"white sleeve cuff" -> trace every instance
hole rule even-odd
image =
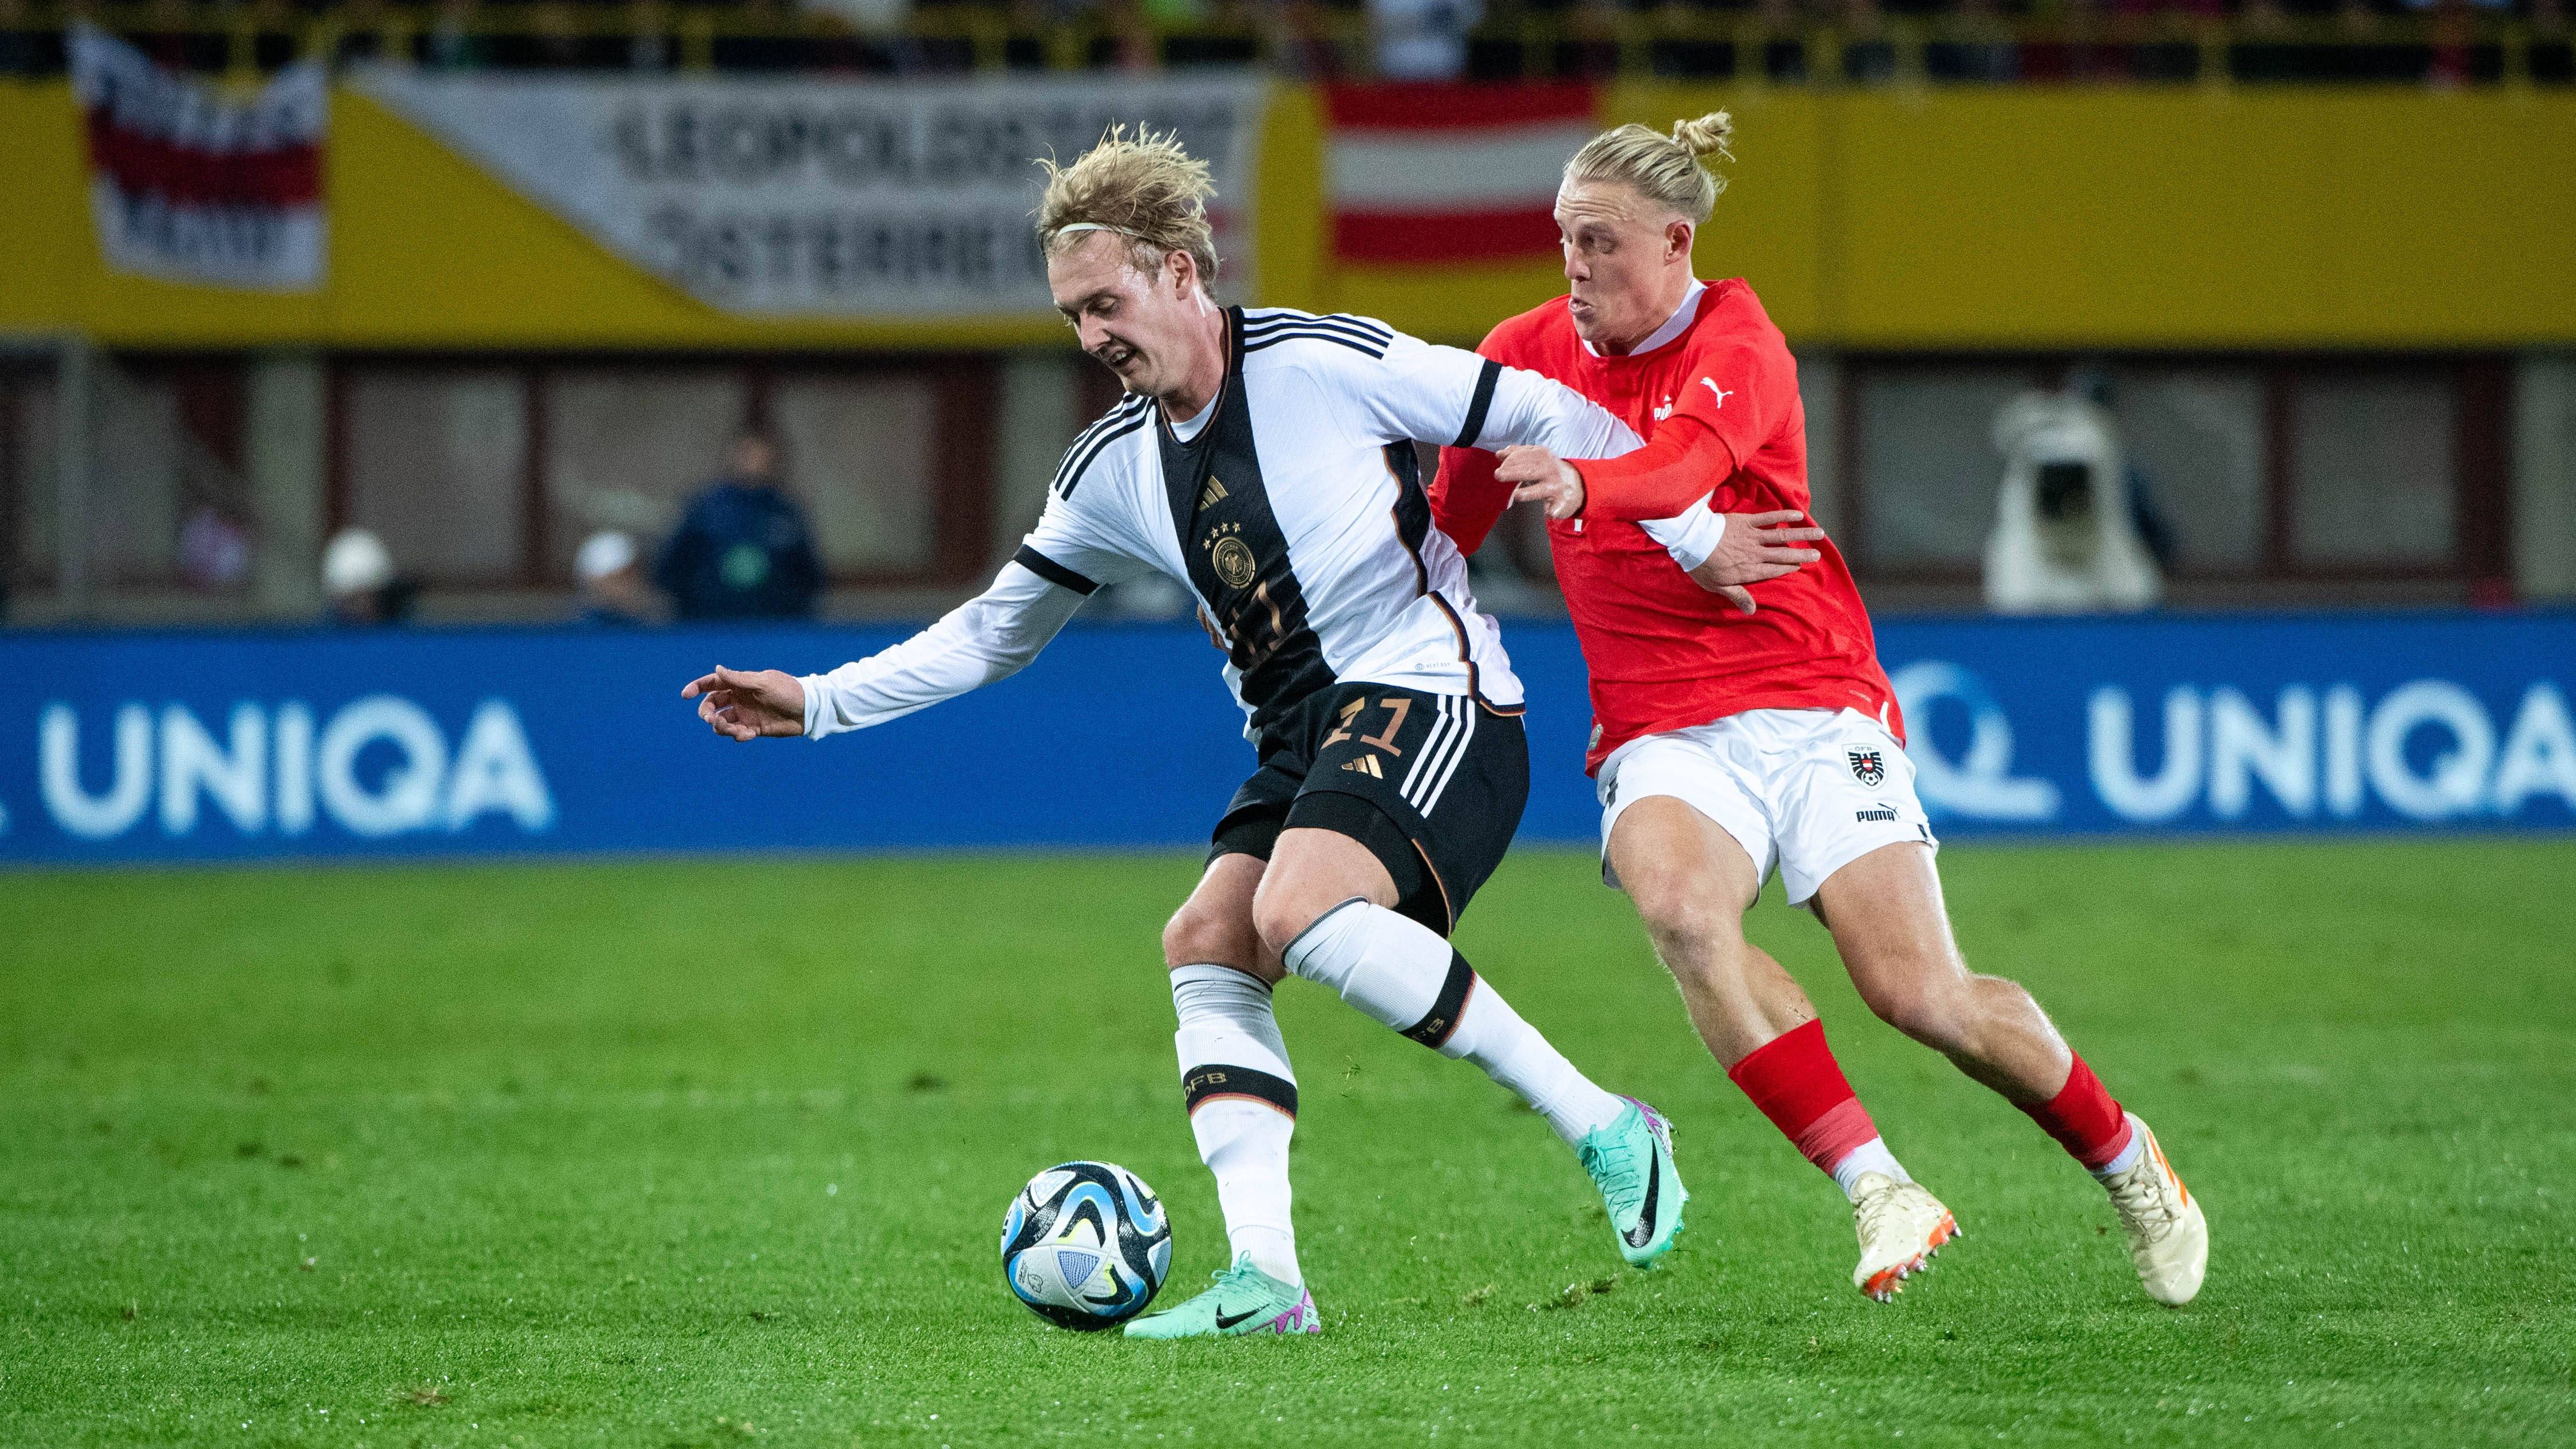
[[[804,709],[803,734],[806,739],[817,739],[821,737],[816,730],[816,724],[820,710],[820,702],[826,682],[825,675],[816,674],[798,677],[802,688]]]
[[[1703,498],[1682,513],[1671,518],[1643,522],[1640,526],[1655,541],[1663,546],[1679,567],[1688,572],[1696,569],[1714,553],[1723,535],[1726,518],[1707,505],[1712,495]]]

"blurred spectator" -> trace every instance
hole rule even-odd
[[[1482,0],[1367,0],[1379,73],[1385,78],[1403,80],[1447,80],[1459,78],[1466,69],[1467,33],[1482,20]]]
[[[568,0],[533,0],[524,12],[528,33],[523,42],[525,53],[519,58],[526,69],[567,70],[582,68],[585,57],[579,18]]]
[[[670,14],[663,0],[636,0],[630,9],[631,33],[626,43],[626,69],[640,73],[661,72],[674,68],[678,60],[676,36],[672,32]]]
[[[1157,38],[1149,17],[1139,0],[1103,0],[1099,7],[1103,33],[1093,41],[1088,61],[1093,67],[1129,72],[1154,70],[1160,59]]]
[[[719,33],[713,43],[713,59],[719,70],[788,71],[810,63],[810,49],[796,29],[794,14],[783,0],[747,0],[740,10],[743,28],[739,33]]]
[[[421,40],[420,59],[424,67],[436,71],[467,71],[483,69],[489,62],[489,42],[475,31],[475,0],[440,0],[431,27]]]
[[[1878,0],[1843,0],[1841,22],[1844,45],[1842,60],[1845,76],[1851,82],[1861,84],[1884,83],[1894,77],[1897,59],[1895,48],[1884,36],[1884,16]]]
[[[229,44],[226,34],[201,28],[185,0],[150,0],[140,30],[126,37],[163,68],[179,72],[216,73],[224,70]]]
[[[340,8],[336,33],[331,44],[332,57],[340,64],[383,59],[384,29],[387,20],[383,0],[349,0]]]
[[[57,72],[62,68],[62,46],[59,33],[42,24],[33,16],[28,0],[0,0],[0,79],[33,78]]]
[[[1578,0],[1555,51],[1555,71],[1561,77],[1606,80],[1617,76],[1622,60],[1619,30],[1621,17],[1618,0]]]
[[[768,435],[753,429],[740,434],[731,446],[727,474],[711,482],[689,505],[656,564],[653,578],[673,598],[679,617],[690,620],[811,616],[823,582],[804,512],[780,485],[778,447]]]
[[[180,575],[192,588],[223,592],[241,585],[249,576],[251,557],[250,537],[242,527],[212,506],[200,506],[188,515],[179,536],[178,561]]]
[[[251,59],[253,66],[262,73],[272,73],[297,59],[302,49],[302,26],[286,0],[254,0],[250,7]]]
[[[1290,80],[1325,80],[1337,78],[1344,69],[1338,46],[1327,24],[1325,7],[1317,0],[1263,0],[1255,8],[1255,22],[1262,33],[1272,68]]]
[[[2529,68],[2532,79],[2544,83],[2567,84],[2576,81],[2576,43],[2571,43],[2569,19],[2565,0],[2531,0],[2529,20]]]
[[[1802,82],[1808,78],[1809,66],[1805,45],[1799,34],[1803,21],[1796,0],[1759,0],[1759,13],[1765,38],[1762,62],[1764,73],[1771,81]]]
[[[1924,61],[1929,77],[1940,80],[1992,83],[2007,83],[2017,78],[2019,56],[2010,30],[2000,15],[1994,0],[1958,0],[1952,23],[1945,28],[1945,38],[1926,45]]]
[[[398,575],[389,551],[378,537],[367,530],[350,528],[333,537],[326,549],[321,567],[330,621],[346,627],[366,627],[404,623],[410,618],[417,593],[416,585]]]
[[[595,626],[638,627],[654,623],[654,608],[650,587],[643,575],[639,553],[631,534],[609,529],[592,535],[583,542],[574,559],[580,602],[579,622]]]

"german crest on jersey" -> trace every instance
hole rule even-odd
[[[1874,750],[1853,750],[1846,752],[1850,767],[1856,779],[1866,786],[1875,787],[1881,784],[1885,778],[1884,762],[1880,751]]]

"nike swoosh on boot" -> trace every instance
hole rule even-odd
[[[1642,1247],[1653,1239],[1657,1223],[1656,1219],[1659,1191],[1660,1163],[1650,1158],[1650,1174],[1638,1221],[1624,1236],[1630,1247]]]

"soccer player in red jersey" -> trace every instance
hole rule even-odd
[[[1873,1012],[2019,1106],[2106,1186],[2128,1231],[2134,1264],[2149,1295],[2176,1306],[2196,1295],[2206,1265],[2207,1224],[2141,1119],[2124,1111],[2021,985],[1968,970],[1946,920],[1931,834],[1902,748],[1903,724],[1848,565],[1821,531],[1783,528],[1808,509],[1804,417],[1791,353],[1746,282],[1696,280],[1691,245],[1723,184],[1699,160],[1725,151],[1731,123],[1719,112],[1660,133],[1630,124],[1597,136],[1568,163],[1556,205],[1570,294],[1499,324],[1479,350],[1498,362],[1551,376],[1624,418],[1648,445],[1615,461],[1564,461],[1537,449],[1446,450],[1432,495],[1436,522],[1465,551],[1474,551],[1509,502],[1544,502],[1556,572],[1589,669],[1596,724],[1587,761],[1603,805],[1604,877],[1629,892],[1706,1045],[1750,1098],[1853,1202],[1862,1253],[1854,1284],[1883,1302],[1958,1229],[1952,1214],[1897,1163],[1835,1061],[1809,998],[1772,957],[1745,939],[1740,919],[1776,867],[1791,900],[1816,912]],[[1814,562],[1786,569],[1784,542],[1813,543]],[[1761,576],[1748,593],[1720,582]],[[1757,554],[1775,565],[1746,575]]]

